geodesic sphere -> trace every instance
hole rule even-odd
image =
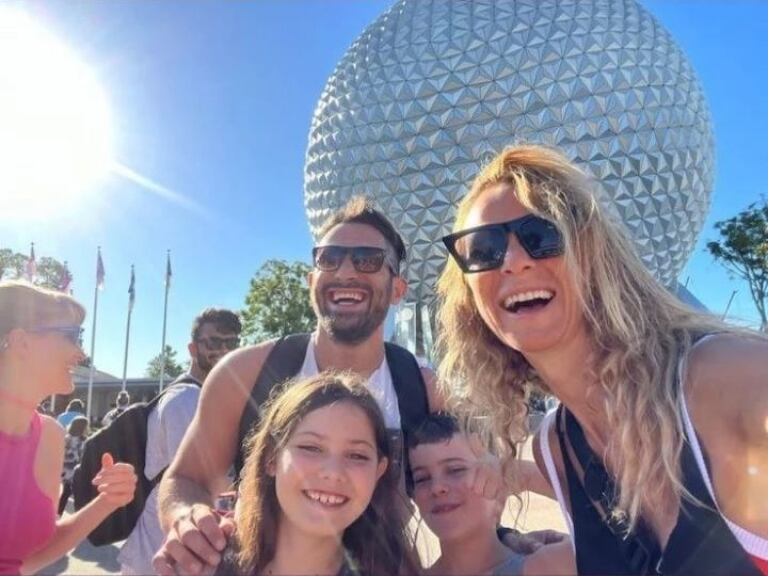
[[[667,285],[673,285],[695,244],[708,210],[714,167],[714,140],[703,92],[688,61],[671,37],[651,15],[633,0],[401,0],[369,26],[348,50],[328,80],[313,116],[305,165],[305,206],[313,233],[326,216],[356,194],[367,194],[386,212],[406,239],[409,255],[407,270],[411,301],[430,302],[446,255],[439,238],[450,231],[455,209],[481,165],[507,145],[521,141],[556,145],[601,183],[601,201],[624,224],[646,266]]]

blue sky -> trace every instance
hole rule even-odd
[[[172,251],[174,275],[169,304],[168,342],[184,356],[192,317],[207,305],[241,308],[252,275],[266,259],[308,260],[311,240],[303,209],[303,163],[312,112],[328,75],[353,40],[391,2],[378,0],[264,0],[248,2],[106,0],[101,2],[59,1],[24,3],[26,12],[64,43],[94,72],[107,97],[112,116],[114,161],[187,199],[181,204],[113,173],[78,203],[42,221],[0,221],[0,245],[26,252],[34,240],[38,255],[68,260],[75,278],[74,293],[91,310],[94,290],[96,245],[102,246],[107,282],[100,296],[95,365],[114,374],[121,375],[130,264],[136,264],[137,293],[127,374],[138,377],[160,348],[166,248]],[[690,58],[705,89],[715,125],[717,148],[717,176],[710,215],[695,252],[680,277],[712,311],[723,311],[733,289],[739,290],[729,316],[752,320],[756,316],[745,285],[733,280],[704,252],[704,241],[714,237],[711,224],[734,214],[767,191],[758,177],[767,160],[764,61],[768,48],[768,3],[761,0],[659,0],[642,2],[666,26]],[[86,320],[86,350],[90,345],[90,319]]]

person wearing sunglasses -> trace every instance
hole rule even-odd
[[[52,395],[68,395],[73,392],[72,371],[85,356],[81,348],[81,325],[85,315],[85,309],[70,296],[37,287],[22,281],[0,281],[0,471],[0,574],[34,573],[68,553],[111,513],[133,499],[136,479],[132,466],[124,463],[115,464],[109,454],[104,454],[101,469],[93,480],[101,494],[77,513],[56,520],[64,458],[64,430],[52,417],[41,415],[36,409],[42,400]]]
[[[440,312],[441,381],[453,383],[456,399],[471,398],[473,408],[491,421],[495,435],[507,441],[511,452],[527,437],[525,395],[534,387],[555,395],[563,406],[546,417],[533,443],[537,461],[556,492],[574,537],[578,574],[768,574],[768,343],[764,335],[733,327],[684,305],[649,274],[627,238],[598,206],[596,185],[558,151],[530,144],[506,149],[481,171],[458,208],[453,232],[444,239],[451,257],[437,284],[442,303]]]
[[[401,412],[393,374],[386,358],[383,325],[389,307],[399,302],[406,293],[406,282],[400,271],[406,254],[403,240],[386,217],[362,198],[355,198],[328,218],[317,234],[317,243],[312,252],[313,266],[308,279],[311,302],[317,318],[317,328],[312,335],[296,335],[244,348],[228,356],[213,370],[196,415],[178,454],[161,482],[160,511],[162,522],[170,532],[156,559],[155,569],[162,573],[171,573],[175,569],[195,574],[218,563],[232,524],[213,512],[214,484],[237,460],[242,447],[242,430],[249,431],[246,416],[261,408],[252,396],[265,384],[269,388],[290,377],[310,377],[326,369],[349,370],[362,375],[385,416],[387,427],[399,433],[405,417]],[[424,414],[437,406],[433,376],[429,369],[420,369],[412,355],[404,351],[416,377],[402,386],[424,406]],[[278,383],[271,375],[287,370],[269,359],[284,354],[289,349],[286,360],[292,363],[291,374],[282,375]]]
[[[225,308],[206,308],[194,319],[188,349],[190,360],[189,369],[172,382],[148,417],[144,475],[149,479],[154,479],[167,468],[179,448],[184,435],[194,416],[202,391],[206,385],[207,377],[216,364],[228,353],[240,346],[241,321],[237,313]],[[156,487],[150,492],[143,510],[134,528],[122,547],[118,557],[121,567],[121,573],[141,575],[153,573],[152,558],[163,542],[164,534],[158,519],[158,491]],[[229,488],[229,479],[215,489],[216,493],[223,492]]]

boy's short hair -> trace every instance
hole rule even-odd
[[[427,415],[422,421],[420,425],[407,433],[405,437],[405,441],[407,449],[407,465],[405,469],[406,492],[412,498],[414,485],[410,461],[410,451],[421,445],[427,445],[450,441],[453,436],[458,433],[464,433],[457,418],[451,414],[446,412],[438,412]]]
[[[408,433],[407,442],[408,451],[422,444],[434,444],[440,442],[448,442],[456,433],[463,432],[456,417],[449,413],[445,412],[439,412],[430,414],[424,418],[419,426]]]

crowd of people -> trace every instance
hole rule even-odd
[[[443,238],[449,257],[439,281],[437,375],[402,348],[384,341],[386,312],[406,295],[404,241],[385,215],[359,196],[331,216],[317,234],[308,282],[316,330],[241,348],[239,319],[229,310],[208,309],[195,319],[189,346],[190,370],[173,384],[150,414],[145,468],[139,471],[104,454],[102,470],[92,479],[101,495],[81,510],[57,520],[55,505],[66,493],[69,455],[84,435],[76,414],[63,424],[34,410],[46,396],[72,393],[70,370],[84,357],[79,345],[84,309],[70,297],[17,282],[0,283],[0,468],[0,573],[31,573],[66,553],[117,508],[132,500],[137,473],[158,482],[120,555],[123,574],[495,574],[585,574],[768,575],[768,344],[765,335],[733,327],[681,303],[648,273],[620,229],[600,209],[593,183],[559,151],[532,144],[507,148],[481,170],[458,208],[453,232]],[[539,539],[499,525],[505,500],[528,489],[551,496],[559,503],[570,534]],[[441,556],[430,566],[422,566],[407,526],[415,510],[440,541]],[[549,393],[560,401],[535,431],[529,428],[530,395]],[[217,495],[236,490],[234,512],[219,509]],[[520,459],[520,448],[533,434],[534,463]]]

